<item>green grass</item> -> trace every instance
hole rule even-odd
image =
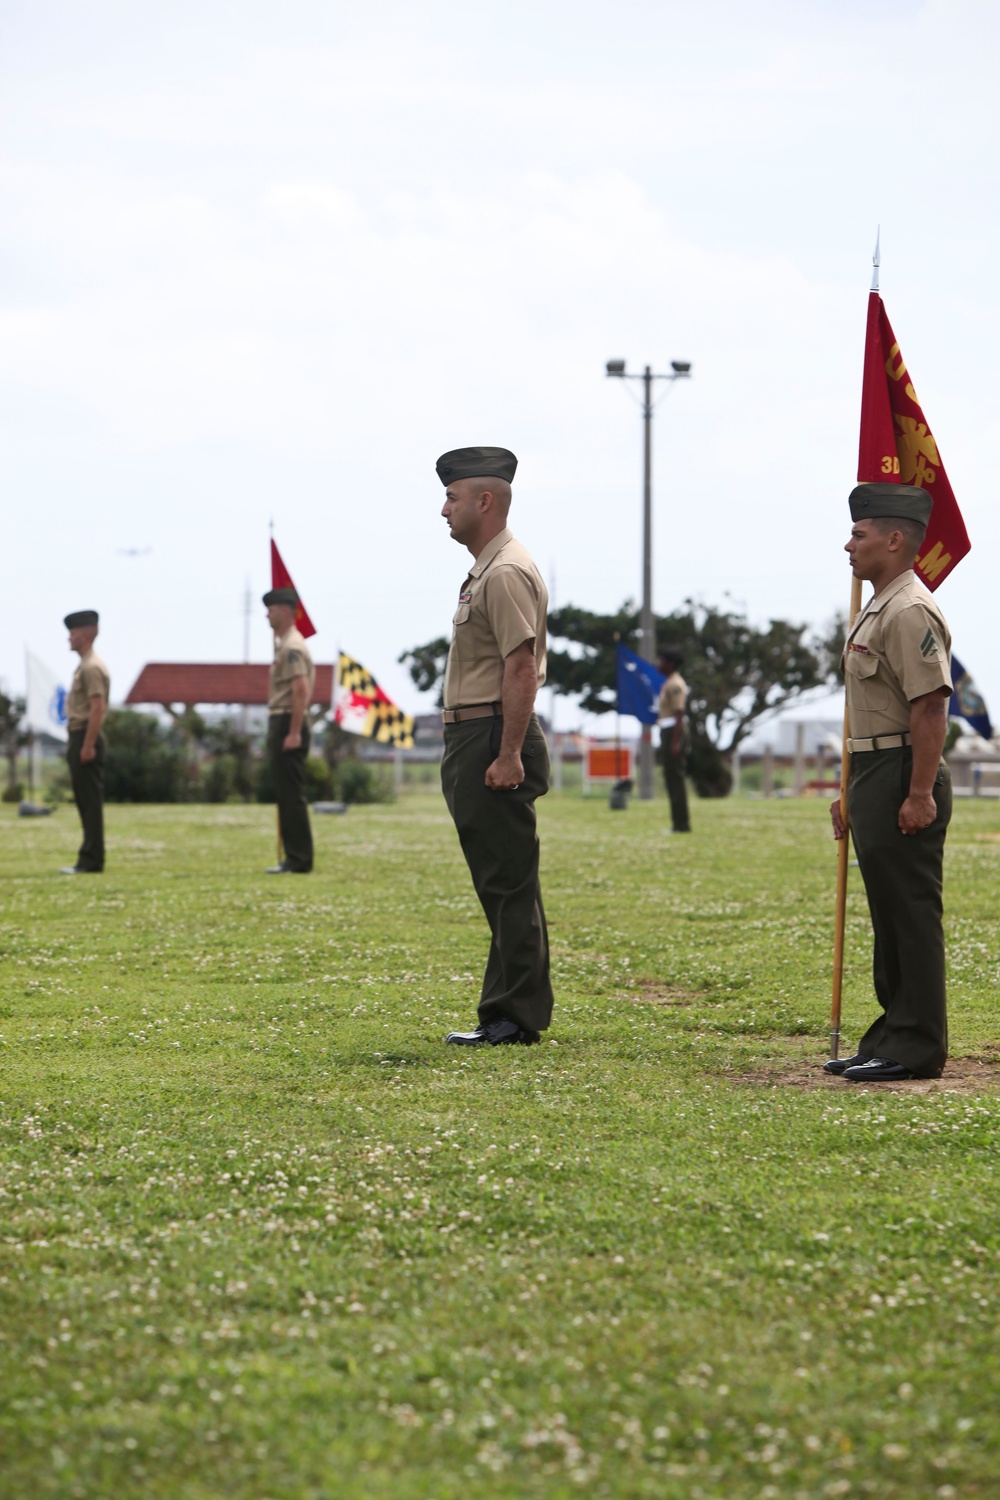
[[[137,1500],[548,1497],[944,1497],[997,1495],[996,1312],[1000,1281],[996,1162],[1000,1094],[945,1079],[928,1090],[863,1091],[814,1073],[826,1053],[834,859],[825,806],[817,801],[695,803],[693,837],[668,839],[665,801],[611,814],[604,799],[551,798],[539,809],[558,1008],[542,1046],[457,1054],[441,1044],[448,1028],[470,1022],[486,947],[482,920],[444,808],[436,796],[316,820],[318,872],[308,879],[265,880],[273,848],[273,809],[192,807],[109,809],[109,869],[103,878],[59,878],[79,839],[71,807],[42,822],[0,814],[0,1492],[14,1500]],[[946,869],[954,1056],[996,1057],[998,804],[965,802],[956,809]],[[844,1032],[853,1041],[871,1013],[867,910],[852,871]]]

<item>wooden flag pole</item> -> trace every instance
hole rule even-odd
[[[847,706],[845,701],[841,766],[840,812],[844,833],[838,844],[838,853],[830,1031],[831,1041],[831,1057],[836,1059],[839,1054],[846,915],[847,880],[850,848],[848,798],[851,759],[847,744],[849,727]],[[856,621],[861,605],[861,579],[853,578],[849,616],[849,633]]]
[[[838,844],[838,853],[830,1031],[831,1037],[831,1058],[836,1059],[839,1054],[846,917],[847,883],[850,847],[848,797],[850,770],[850,754],[848,749],[849,723],[847,705],[845,700],[841,765],[840,814],[844,832]],[[861,608],[861,580],[855,577],[852,581],[848,635],[853,627]],[[873,270],[870,292],[878,292],[880,261],[880,225],[873,255]]]

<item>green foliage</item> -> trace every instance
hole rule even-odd
[[[355,759],[343,759],[338,764],[336,774],[336,789],[339,800],[349,804],[370,804],[392,802],[394,795],[392,783],[385,767]]]
[[[657,619],[657,640],[677,646],[684,652],[683,674],[690,690],[687,711],[690,740],[689,772],[699,797],[727,796],[732,779],[727,759],[761,719],[774,715],[828,680],[831,669],[830,645],[805,639],[807,627],[773,619],[765,628],[754,627],[742,614],[687,600],[683,608]],[[580,694],[582,708],[599,714],[615,708],[615,641],[637,649],[638,613],[628,602],[615,615],[596,615],[572,605],[552,611],[548,626],[555,641],[566,640],[567,646],[549,653],[549,680],[563,691]]]
[[[828,682],[836,672],[843,632],[842,620],[833,622],[822,636],[806,640],[807,627],[775,619],[762,628],[753,626],[743,614],[687,600],[683,608],[656,619],[658,641],[679,646],[685,654],[683,673],[691,691],[687,711],[690,740],[689,772],[700,797],[727,796],[733,782],[727,759],[757,723],[798,701],[805,693]],[[639,614],[633,603],[627,600],[616,613],[600,615],[571,604],[552,610],[549,616],[548,684],[578,697],[583,711],[599,714],[614,711],[616,698],[615,644],[639,650]],[[442,680],[449,642],[441,638],[402,654],[417,687],[427,692]]]
[[[616,646],[620,644],[638,652],[639,640],[639,612],[629,600],[616,614],[599,615],[571,604],[550,611],[548,625],[550,638],[547,681],[561,692],[578,696],[584,712],[599,714],[614,711],[616,702]]]
[[[240,790],[243,768],[239,760],[233,755],[217,754],[202,767],[200,775],[200,800],[210,803],[226,803],[238,798],[243,801]]]
[[[17,766],[17,758],[19,751],[28,741],[28,733],[21,727],[26,707],[24,698],[10,696],[0,688],[0,753],[6,758],[8,765],[8,791],[12,792],[18,785]],[[20,800],[20,793],[17,798],[11,796],[5,797],[6,801]]]
[[[251,738],[232,720],[224,720],[217,724],[201,727],[200,744],[212,755],[212,761],[202,774],[206,801],[227,801],[237,798],[249,802],[254,792],[254,758]]]
[[[444,675],[450,643],[447,637],[441,636],[427,643],[404,652],[398,658],[398,662],[407,666],[414,684],[422,692],[429,692],[437,689],[436,704],[442,707]]]
[[[309,755],[306,761],[306,794],[309,802],[332,799],[336,794],[337,774],[320,755]],[[274,780],[269,758],[266,754],[261,758],[256,771],[256,800],[261,803],[273,804],[275,800]]]
[[[57,769],[50,770],[45,779],[44,801],[50,805],[56,806],[73,801],[71,778],[66,763],[62,760]]]
[[[183,799],[189,788],[189,773],[185,752],[175,733],[162,727],[154,716],[125,709],[109,710],[104,720],[103,732],[107,745],[105,772],[105,797],[108,802],[169,803]]]
[[[0,818],[2,988],[0,992],[0,1337],[2,1490],[14,1500],[328,1500],[633,1500],[984,1497],[994,1494],[1000,1446],[993,1311],[1000,1298],[995,892],[1000,874],[1000,803],[959,801],[949,838],[946,893],[954,1055],[980,1058],[976,1088],[954,1071],[936,1083],[862,1089],[824,1078],[835,853],[822,800],[705,802],[690,839],[667,839],[668,805],[547,797],[538,806],[558,1009],[543,1045],[459,1053],[442,1046],[445,1031],[472,1022],[489,938],[439,794],[316,821],[317,868],[308,878],[266,881],[260,871],[274,847],[274,812],[260,807],[109,807],[107,873],[60,883],[54,871],[78,836],[74,820]],[[849,872],[845,1046],[873,1014],[870,929],[858,873]]]
[[[328,763],[320,755],[310,755],[306,762],[307,797],[310,802],[333,799],[334,794],[334,775]]]
[[[19,782],[8,783],[0,796],[0,801],[9,804],[18,803],[23,799],[24,793],[24,788],[23,783]]]

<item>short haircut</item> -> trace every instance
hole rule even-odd
[[[910,549],[916,554],[923,543],[926,533],[926,525],[914,519],[906,517],[879,516],[870,518],[872,523],[880,534],[884,536],[895,530],[899,531]]]

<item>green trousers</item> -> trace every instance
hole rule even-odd
[[[919,1077],[939,1077],[947,1057],[945,959],[942,920],[942,871],[945,836],[952,810],[951,772],[942,760],[933,790],[938,815],[927,828],[912,836],[900,833],[898,812],[908,793],[912,765],[912,749],[905,748],[854,754],[850,765],[849,808],[851,832],[865,886],[874,933],[873,979],[876,996],[883,1012],[856,1045],[858,1053],[892,1059]]]
[[[539,882],[539,848],[534,803],[549,787],[549,758],[543,732],[533,714],[521,749],[525,780],[517,790],[494,791],[485,786],[485,772],[498,753],[503,719],[481,719],[445,726],[445,748],[441,767],[442,787],[477,894],[490,927],[491,940],[478,1011],[482,1024],[505,1017],[529,1032],[547,1029],[553,1009],[547,929]]]
[[[660,747],[660,757],[663,765],[666,790],[670,802],[672,827],[675,832],[690,832],[690,823],[685,775],[685,766],[687,754],[687,741],[684,737],[676,754],[671,752],[670,743],[671,730],[666,728],[663,732],[663,740]]]
[[[309,725],[303,721],[300,748],[286,752],[282,747],[291,723],[291,713],[270,715],[268,729],[268,752],[274,782],[280,832],[284,851],[284,861],[294,872],[309,873],[313,866],[313,844],[306,792],[306,764],[310,743]]]
[[[103,819],[104,779],[106,747],[103,735],[99,735],[95,744],[95,758],[88,762],[81,762],[80,755],[86,731],[81,729],[68,731],[67,758],[74,797],[83,828],[83,839],[76,861],[77,869],[88,872],[100,872],[104,870],[105,854]]]

